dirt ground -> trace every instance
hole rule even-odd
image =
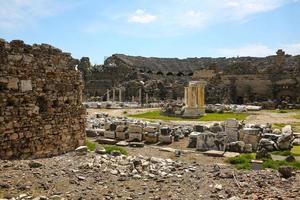
[[[296,124],[296,126],[299,126],[299,130],[300,128],[300,119],[293,118],[297,113],[298,112],[281,113],[266,111],[262,110],[262,111],[253,112],[249,112],[249,116],[246,118],[245,123],[254,124],[264,124],[268,123],[275,124],[275,123],[280,124]],[[157,110],[157,108],[146,108],[142,109],[89,109],[87,110],[89,114],[97,113],[101,112],[109,114],[111,116],[120,117],[124,117],[127,115],[142,113]],[[211,121],[205,121],[201,122],[197,121],[169,121],[164,123],[181,124],[212,124],[215,122]],[[123,112],[126,111],[125,113]]]
[[[138,199],[167,200],[189,200],[210,199],[217,200],[221,199],[234,200],[248,199],[252,200],[279,199],[300,199],[300,171],[296,171],[296,176],[286,179],[281,177],[278,171],[269,169],[265,170],[238,171],[224,162],[225,158],[206,156],[187,148],[188,137],[168,145],[146,145],[142,148],[125,147],[130,157],[142,158],[146,161],[153,157],[162,158],[166,161],[171,159],[174,164],[170,169],[168,176],[158,175],[166,167],[157,168],[158,174],[151,178],[147,176],[147,172],[143,171],[134,176],[129,172],[123,176],[118,170],[124,167],[123,161],[120,162],[118,157],[109,157],[90,152],[85,155],[77,155],[73,152],[50,158],[32,160],[20,160],[10,161],[0,160],[0,199],[24,199],[44,200],[49,199],[54,200],[109,199],[113,200],[117,199],[128,200]],[[260,111],[247,116],[246,123],[296,123],[300,121],[293,118],[294,113],[279,113]],[[113,116],[125,116],[124,111],[126,110],[128,114],[134,114],[149,111],[154,109],[118,109],[114,110],[88,109],[89,113],[105,112]],[[186,152],[177,158],[174,152],[166,151],[160,148],[180,149]],[[135,166],[134,162],[126,165],[128,169],[132,170],[132,166]],[[192,123],[179,121],[181,122],[167,122],[177,124]],[[32,165],[32,161],[39,164]]]

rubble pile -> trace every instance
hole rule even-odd
[[[171,199],[175,200],[186,199],[194,200],[199,199],[276,199],[296,199],[300,194],[299,185],[295,176],[288,178],[283,178],[276,170],[246,171],[237,171],[225,165],[206,165],[153,157],[138,156],[125,156],[101,155],[94,153],[87,153],[80,156],[73,153],[69,153],[63,155],[46,159],[13,161],[6,161],[0,160],[0,180],[4,181],[0,183],[1,191],[1,198],[6,200],[11,199],[18,199],[22,200],[29,199],[39,200],[50,199],[124,199],[128,200],[135,199]]]
[[[1,70],[0,79],[0,159],[37,157],[45,157],[59,154],[73,150],[84,142],[85,134],[85,110],[82,104],[82,94],[83,84],[81,78],[80,72],[75,69],[77,61],[68,54],[58,49],[46,44],[30,46],[19,40],[14,40],[9,43],[0,39],[0,66]]]
[[[256,151],[261,151],[263,148],[269,152],[279,150],[288,150],[292,148],[292,143],[295,138],[292,129],[290,125],[283,127],[281,131],[277,129],[272,130],[271,124],[261,125],[245,124],[241,123],[234,119],[228,119],[222,123],[216,123],[211,126],[200,126],[197,131],[194,130],[190,135],[189,147],[196,147],[199,151],[215,150],[236,152],[243,153],[248,153]]]
[[[86,130],[87,136],[92,137],[102,137],[106,138],[110,140],[112,144],[116,144],[120,140],[125,140],[131,142],[138,142],[155,143],[159,142],[164,143],[171,143],[175,140],[179,141],[178,140],[188,136],[192,130],[192,126],[166,125],[164,124],[131,119],[124,117],[112,117],[107,115],[103,113],[97,113],[99,114],[89,116],[88,121],[88,126]],[[103,142],[108,142],[108,140],[97,140]]]

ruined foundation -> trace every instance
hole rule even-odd
[[[23,41],[16,40],[8,43],[0,39],[0,146],[0,159],[47,157],[64,153],[73,150],[84,143],[85,135],[85,110],[81,101],[83,85],[81,78],[80,72],[75,69],[77,61],[71,57],[69,53],[64,53],[60,50],[46,44],[29,46],[23,43]]]

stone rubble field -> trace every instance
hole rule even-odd
[[[33,160],[9,161],[0,160],[0,196],[4,199],[78,199],[176,199],[228,199],[232,200],[245,199],[297,199],[300,195],[300,181],[299,174],[288,179],[284,179],[277,171],[273,170],[247,171],[237,171],[231,167],[223,164],[206,164],[199,162],[185,162],[154,157],[138,156],[110,155],[106,154],[102,155],[83,151],[77,154],[74,152],[52,158]]]

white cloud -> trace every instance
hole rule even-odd
[[[178,21],[177,19],[179,25],[190,28],[201,27],[205,26],[208,23],[210,15],[206,13],[202,12],[200,12],[193,10],[191,10],[184,13],[184,14],[178,17]]]
[[[217,54],[221,56],[227,57],[246,56],[263,57],[271,55],[275,55],[277,50],[279,49],[283,49],[286,53],[287,54],[296,55],[300,55],[300,43],[295,43],[293,44],[286,44],[280,45],[274,48],[269,47],[261,44],[252,44],[240,47],[234,48],[225,48],[219,49],[217,50]]]
[[[157,17],[153,15],[146,13],[146,11],[141,9],[137,9],[139,10],[136,10],[134,14],[130,16],[129,17],[128,21],[131,22],[145,24],[155,21]]]
[[[253,44],[245,46],[236,48],[226,48],[218,49],[217,51],[220,56],[230,57],[241,56],[253,56],[262,57],[274,54],[274,50],[268,47],[261,44]]]
[[[37,22],[40,18],[52,16],[62,11],[65,7],[63,4],[55,0],[0,0],[1,9],[0,10],[0,30],[8,31],[11,30],[16,30],[20,28],[20,27],[24,27],[29,26]]]
[[[292,55],[300,55],[300,42],[298,43],[290,44],[282,45],[282,50],[283,48],[285,52]]]
[[[224,0],[225,7],[223,8],[228,8],[228,12],[227,14],[229,18],[239,20],[243,19],[251,15],[259,13],[266,12],[277,9],[278,8],[287,2],[288,1],[280,0],[246,0],[248,1],[242,0]]]

